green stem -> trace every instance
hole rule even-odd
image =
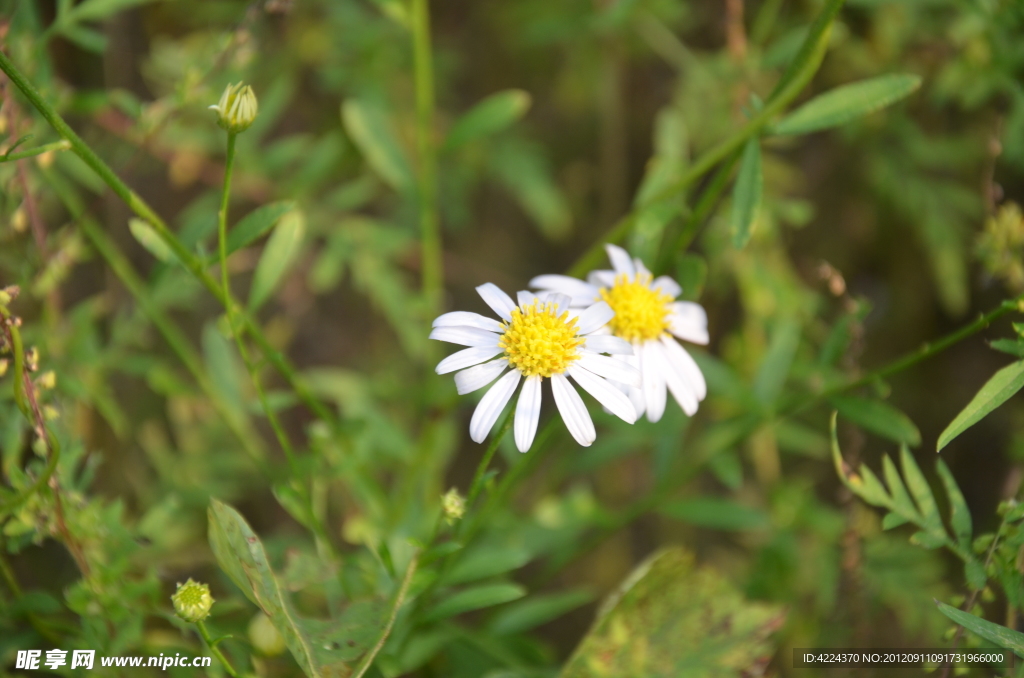
[[[216,645],[209,633],[204,622],[201,620],[196,622],[196,626],[201,636],[206,643],[211,652],[218,660],[222,665],[227,673],[234,678],[240,678],[238,673]]]
[[[0,163],[15,161],[40,155],[53,151],[58,151],[70,149],[72,145],[65,139],[22,151],[0,155]]]
[[[467,496],[466,505],[467,512],[471,509],[483,488],[483,480],[490,463],[502,440],[510,429],[514,420],[515,409],[513,406],[507,414],[500,428],[491,441],[478,465]]]
[[[428,304],[428,317],[434,317],[440,308],[443,273],[443,268],[437,199],[436,166],[436,150],[433,135],[435,107],[429,7],[428,0],[412,0],[412,32],[417,123],[416,134],[419,159],[418,188],[422,246],[422,288]]]
[[[203,260],[185,247],[165,223],[146,202],[127,186],[70,127],[56,111],[4,54],[0,51],[0,68],[62,138],[70,143],[72,151],[77,155],[140,217],[149,223],[189,272],[193,274],[228,312],[236,304],[209,273]],[[242,308],[237,313],[242,322],[243,329],[252,336],[257,345],[270,363],[283,375],[297,395],[317,416],[325,421],[337,423],[329,408],[319,401],[307,387],[287,358],[272,346],[261,329],[249,313]]]

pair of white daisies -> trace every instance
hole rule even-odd
[[[694,359],[671,335],[698,344],[708,344],[707,315],[697,303],[673,301],[682,291],[678,283],[664,275],[655,279],[639,259],[631,259],[624,249],[608,244],[606,248],[614,270],[591,271],[586,282],[564,275],[540,275],[529,282],[538,292],[518,291],[516,302],[491,282],[475,288],[501,321],[471,312],[454,311],[436,318],[429,338],[469,347],[443,359],[436,368],[438,375],[456,371],[455,381],[459,395],[476,391],[497,380],[480,401],[470,422],[470,437],[477,443],[483,442],[524,377],[525,381],[515,407],[514,436],[518,450],[525,453],[533,442],[539,422],[542,380],[549,377],[556,405],[571,435],[580,445],[589,446],[596,438],[593,420],[569,377],[612,413],[631,424],[644,414],[654,423],[664,415],[667,388],[687,415],[693,415],[706,394],[706,383]]]

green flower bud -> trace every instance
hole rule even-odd
[[[442,498],[442,509],[446,521],[450,526],[463,517],[466,509],[465,500],[461,495],[456,488],[451,488]]]
[[[218,111],[218,124],[230,132],[239,133],[249,128],[257,116],[258,110],[258,103],[251,86],[238,83],[234,85],[229,84],[222,95],[218,104],[210,106],[209,109]]]
[[[284,652],[287,647],[283,638],[267,615],[261,612],[253,617],[248,626],[248,635],[253,648],[259,653],[265,656],[275,656]]]
[[[209,614],[214,602],[207,584],[200,584],[189,578],[185,584],[178,584],[176,592],[171,598],[177,615],[182,619],[191,623],[196,623],[205,619]]]

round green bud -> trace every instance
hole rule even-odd
[[[456,488],[451,488],[446,494],[442,496],[442,508],[445,520],[450,525],[463,517],[466,509],[465,500],[461,495]]]
[[[248,626],[248,634],[250,642],[257,652],[265,656],[275,656],[284,652],[287,648],[285,641],[272,622],[266,614],[259,612],[253,617]]]
[[[258,103],[251,86],[238,83],[233,85],[229,84],[224,91],[218,103],[208,108],[218,112],[218,125],[230,132],[239,133],[249,128],[256,118],[258,111]]]
[[[176,614],[182,619],[191,623],[197,623],[208,617],[214,601],[210,593],[208,585],[198,583],[189,578],[185,584],[178,584],[175,594],[171,597]]]

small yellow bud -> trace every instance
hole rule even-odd
[[[58,419],[60,416],[59,411],[55,407],[48,405],[44,405],[42,408],[42,413],[44,418],[48,421],[52,421]]]
[[[185,584],[178,584],[175,594],[171,597],[176,614],[182,619],[191,623],[197,623],[208,617],[214,601],[211,595],[208,585],[198,583],[189,578]]]
[[[30,371],[34,371],[38,369],[39,357],[39,350],[35,347],[30,347],[26,353],[25,360],[26,368]]]
[[[238,83],[234,85],[229,84],[222,95],[218,104],[208,107],[218,112],[218,124],[230,132],[239,133],[249,128],[257,116],[258,110],[258,103],[251,86]]]
[[[259,612],[252,619],[248,627],[248,635],[253,648],[259,653],[265,656],[275,656],[284,652],[287,647],[283,638],[266,614]]]
[[[464,516],[466,508],[465,501],[456,488],[451,488],[446,494],[442,496],[442,507],[445,520],[449,525],[453,524]]]
[[[7,290],[0,290],[0,306],[8,306],[12,302],[12,298],[10,294],[5,291]]]
[[[24,208],[20,207],[15,210],[11,217],[10,225],[13,230],[18,233],[24,232],[28,225],[28,221],[27,214]]]
[[[36,386],[40,389],[46,390],[53,389],[56,384],[56,376],[53,370],[49,370],[38,377],[36,381]]]
[[[3,377],[6,373],[9,367],[9,361],[6,359],[2,359],[0,362],[0,377]]]

